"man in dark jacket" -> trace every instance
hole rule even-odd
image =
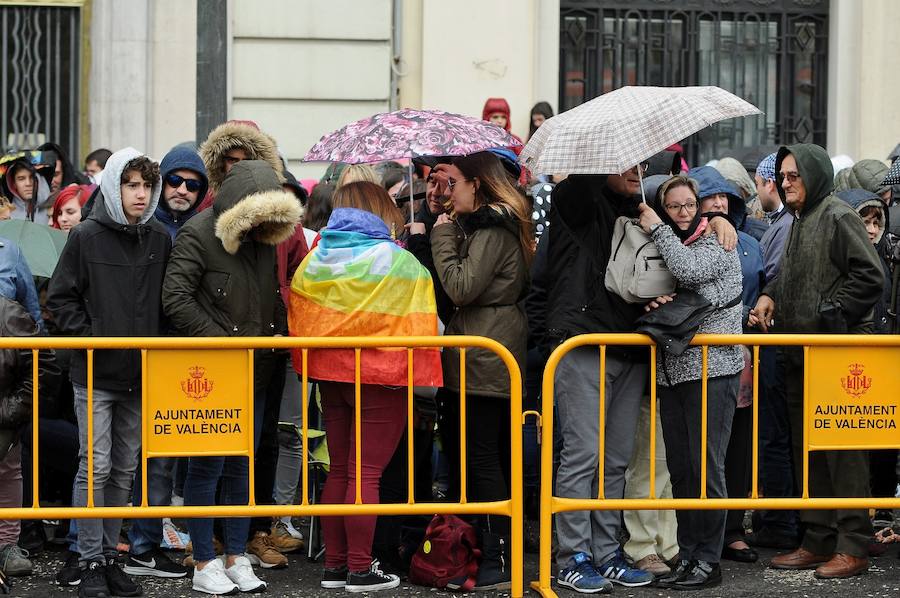
[[[167,229],[173,241],[180,227],[197,212],[199,198],[205,197],[209,185],[204,164],[198,153],[186,147],[176,146],[162,159],[160,166],[162,185],[162,197],[154,215]]]
[[[92,214],[70,233],[48,288],[47,306],[62,333],[77,336],[115,336],[136,337],[161,335],[165,329],[161,300],[162,283],[172,242],[164,227],[152,217],[160,196],[159,165],[130,147],[111,155]],[[94,352],[93,393],[94,504],[98,506],[123,506],[129,502],[133,477],[139,458],[141,434],[141,356],[137,350],[105,350]],[[78,596],[138,596],[142,590],[115,563],[121,519],[84,519],[78,523],[78,543],[83,571]],[[81,450],[73,502],[77,506],[87,505],[87,376],[86,353],[79,351],[72,356],[70,375],[73,384]]]
[[[180,334],[186,336],[273,336],[287,333],[286,313],[276,269],[276,245],[292,236],[303,212],[294,195],[283,190],[280,175],[263,160],[243,160],[233,165],[219,187],[212,207],[189,220],[179,232],[165,276],[163,303],[165,311]],[[189,524],[194,550],[194,588],[213,593],[227,593],[228,578],[237,585],[244,578],[241,590],[265,588],[265,584],[253,576],[245,550],[251,560],[267,568],[287,566],[286,558],[276,551],[267,532],[259,531],[245,548],[244,539],[248,535],[249,521],[245,517],[226,520],[226,561],[223,566],[212,550],[212,519],[191,519]],[[185,485],[185,505],[215,504],[216,481],[222,475],[230,478],[228,501],[238,504],[247,500],[247,460],[240,457],[191,458]],[[274,375],[283,375],[272,351],[260,350],[254,356],[254,436],[257,447],[260,441],[267,387]]]
[[[833,167],[825,149],[809,143],[779,148],[775,169],[779,183],[779,193],[796,217],[784,252],[778,277],[766,286],[750,318],[758,320],[763,332],[776,325],[779,332],[802,333],[873,333],[873,308],[881,293],[884,280],[880,262],[861,220],[851,207],[833,195]],[[813,510],[800,512],[806,527],[800,549],[772,558],[771,567],[783,569],[815,569],[817,578],[845,578],[864,572],[868,567],[868,544],[873,532],[867,510]],[[809,495],[815,497],[864,497],[869,495],[868,460],[866,451],[816,451],[809,454]],[[797,348],[786,352],[786,390],[797,473],[803,470],[803,353]]]

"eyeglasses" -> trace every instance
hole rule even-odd
[[[683,209],[689,212],[696,210],[698,205],[697,201],[692,201],[682,204],[666,204],[665,209],[670,212],[680,213]]]
[[[778,175],[779,183],[783,182],[786,179],[789,183],[794,184],[798,179],[802,179],[799,173],[795,172],[779,172]]]
[[[447,187],[450,192],[452,192],[455,186],[460,182],[468,182],[474,180],[471,178],[467,178],[460,181],[450,178],[452,179],[448,179],[447,183]]]
[[[166,183],[177,190],[183,183],[189,192],[198,192],[202,186],[202,181],[195,179],[187,179],[175,174],[168,174],[165,179]]]

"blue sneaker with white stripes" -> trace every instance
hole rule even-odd
[[[652,573],[632,567],[626,559],[621,550],[619,550],[606,562],[597,569],[601,575],[609,581],[615,583],[628,587],[637,587],[651,584],[655,578]]]
[[[557,577],[558,585],[566,587],[581,593],[610,593],[612,589],[612,584],[599,573],[593,565],[590,556],[584,553],[577,553],[568,560],[566,568],[560,571]]]

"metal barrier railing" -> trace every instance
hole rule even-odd
[[[809,451],[900,448],[900,350],[900,335],[697,335],[690,344],[701,347],[702,372],[701,395],[701,467],[700,498],[682,499],[656,499],[655,472],[657,399],[656,378],[656,346],[648,336],[637,334],[587,334],[571,338],[556,348],[548,359],[543,376],[541,429],[540,434],[541,454],[540,568],[538,581],[531,583],[531,588],[544,597],[557,597],[551,586],[552,516],[560,512],[589,510],[728,509],[837,509],[900,508],[900,498],[815,498],[809,496]],[[556,370],[562,359],[572,350],[584,346],[599,346],[599,430],[605,430],[606,380],[606,351],[608,346],[648,346],[650,358],[649,487],[648,498],[610,499],[604,497],[604,458],[598,459],[598,497],[581,499],[557,497],[553,493],[553,464],[554,386]],[[753,382],[752,419],[752,478],[750,498],[706,498],[707,425],[707,370],[708,347],[722,345],[743,345],[752,347]],[[794,346],[803,348],[804,366],[804,386],[802,494],[797,498],[760,498],[758,492],[759,414],[759,351],[761,346]],[[888,378],[885,395],[890,404],[883,407],[890,413],[894,427],[886,427],[883,443],[868,439],[847,443],[828,441],[811,442],[811,385],[821,381],[811,380],[812,348],[829,348],[858,350],[850,356],[852,377],[846,385],[855,392],[866,386],[866,378],[860,373],[861,347],[889,350],[890,355],[876,355],[876,364]],[[599,433],[598,455],[604,455],[605,433]],[[821,369],[827,370],[833,359],[823,353]]]
[[[185,338],[156,337],[152,338],[0,338],[0,349],[31,349],[33,358],[32,469],[33,500],[31,507],[0,508],[0,519],[19,519],[203,517],[399,515],[484,514],[511,517],[510,564],[512,582],[511,595],[517,598],[523,596],[523,569],[522,432],[522,382],[519,366],[509,350],[493,339],[471,336],[446,336],[441,337],[375,337],[303,338],[299,337]],[[150,422],[148,415],[150,396],[149,362],[156,352],[185,350],[218,353],[246,351],[248,380],[244,421],[251,422],[247,446],[229,450],[148,450]],[[38,352],[43,349],[87,349],[88,487],[86,507],[44,507],[40,505]],[[136,349],[141,351],[142,371],[142,420],[141,448],[142,503],[131,507],[94,506],[93,429],[93,377],[94,351],[104,349]],[[253,487],[254,464],[253,420],[253,351],[259,349],[300,349],[302,357],[301,391],[302,435],[301,503],[297,505],[257,505]],[[309,349],[350,349],[355,350],[356,480],[354,504],[323,504],[309,502],[308,353]],[[413,404],[413,362],[414,348],[460,348],[460,499],[458,503],[446,502],[416,503],[414,499]],[[380,504],[362,503],[360,404],[361,400],[361,353],[363,349],[406,349],[408,357],[407,427],[408,494],[406,503]],[[466,393],[465,388],[466,350],[474,348],[491,351],[504,362],[510,377],[511,499],[491,502],[469,502],[466,495]],[[249,500],[247,505],[188,506],[148,506],[147,459],[157,457],[234,455],[249,458]]]

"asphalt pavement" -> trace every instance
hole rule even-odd
[[[723,562],[724,583],[719,587],[692,593],[674,592],[650,586],[642,588],[615,587],[613,595],[624,598],[662,598],[674,595],[683,598],[687,595],[699,598],[725,597],[800,598],[900,598],[900,562],[897,545],[892,545],[885,555],[873,559],[869,573],[851,579],[823,581],[815,579],[812,571],[776,571],[765,567],[763,563],[774,555],[775,551],[761,550],[762,562],[750,565]],[[348,594],[340,590],[323,590],[319,585],[322,563],[310,563],[301,555],[290,555],[289,568],[258,572],[259,577],[270,583],[267,596],[277,597],[332,598]],[[34,557],[35,573],[31,577],[15,578],[12,595],[33,598],[77,596],[77,589],[57,586],[54,578],[61,561],[61,552],[46,552]],[[206,595],[191,590],[190,580],[162,580],[144,577],[139,579],[144,588],[144,596],[151,598],[199,598]],[[372,593],[380,597],[451,597],[459,594],[411,585],[404,582],[396,590]],[[525,571],[526,582],[537,578],[538,564],[537,554],[526,554]],[[509,592],[485,592],[478,595],[488,597],[507,597]],[[557,588],[559,596],[569,598],[581,595]],[[526,592],[526,596],[538,596],[533,592]]]

